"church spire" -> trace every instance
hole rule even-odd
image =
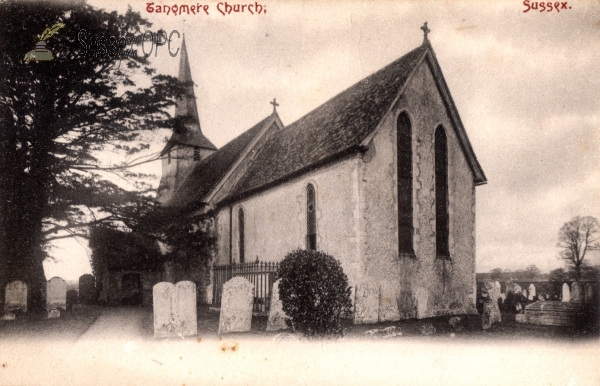
[[[185,95],[177,100],[175,110],[176,126],[174,127],[172,140],[182,145],[192,146],[215,150],[216,148],[203,134],[201,129],[190,66],[184,34],[181,47],[178,80],[189,84],[185,87]]]
[[[175,115],[177,117],[187,116],[188,118],[185,126],[188,132],[201,132],[199,118],[197,110],[193,83],[192,80],[191,72],[184,35],[181,48],[181,54],[179,68],[178,80],[181,82],[186,82],[191,83],[186,88],[186,95],[177,101]]]

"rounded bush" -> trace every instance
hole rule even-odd
[[[331,256],[319,251],[311,251],[299,249],[288,254],[280,264],[278,275],[281,280],[279,287],[279,293],[283,306],[283,310],[289,318],[285,321],[293,331],[297,330],[308,336],[344,335],[341,321],[342,316],[348,315],[351,310],[351,289],[348,285],[348,280],[339,262]]]

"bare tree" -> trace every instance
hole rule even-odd
[[[527,278],[530,280],[533,280],[537,278],[541,273],[540,269],[535,265],[528,265],[525,270]]]
[[[589,216],[577,216],[562,226],[559,232],[559,241],[557,246],[562,249],[560,252],[560,257],[568,262],[567,264],[571,266],[575,273],[578,280],[580,279],[582,266],[585,258],[588,251],[600,249],[600,240],[599,236],[600,230],[600,223],[596,218]]]

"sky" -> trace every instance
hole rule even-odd
[[[487,272],[494,268],[521,269],[534,263],[544,272],[565,265],[558,258],[557,238],[559,227],[577,215],[600,216],[600,0],[568,1],[566,9],[548,11],[528,10],[521,1],[436,1],[432,2],[392,1],[263,1],[267,13],[257,14],[243,13],[223,15],[217,9],[219,2],[208,2],[209,13],[170,15],[147,12],[145,2],[130,2],[131,7],[153,23],[151,31],[164,30],[185,33],[202,131],[219,148],[271,113],[270,100],[277,98],[279,114],[285,125],[290,124],[340,92],[420,45],[423,39],[422,25],[427,20],[430,31],[429,38],[477,157],[488,179],[487,185],[477,187],[476,248],[477,272]],[[55,259],[44,264],[47,278],[57,275],[72,280],[90,271],[85,239],[58,242],[51,252]],[[165,47],[151,53],[151,61],[159,73],[177,75],[179,56],[171,57]],[[158,130],[148,137],[151,152],[160,151],[170,133]],[[127,5],[95,0],[90,4],[111,11],[125,12]],[[160,162],[145,168],[160,177]],[[171,50],[176,51],[181,41],[174,33]],[[600,265],[600,254],[595,254],[590,262]],[[171,7],[186,2],[157,2]]]

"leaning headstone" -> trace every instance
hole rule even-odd
[[[5,288],[5,298],[4,311],[7,312],[16,311],[27,312],[27,285],[21,281],[17,280],[7,284]]]
[[[377,283],[371,282],[365,282],[358,285],[355,294],[355,301],[354,324],[365,324],[376,323],[378,322],[379,308],[379,287]]]
[[[168,282],[160,282],[153,286],[153,308],[154,330],[154,338],[168,338],[174,336],[174,332],[172,302],[173,296],[175,292],[175,285]]]
[[[97,299],[96,298],[95,279],[93,275],[89,274],[85,274],[79,277],[79,301],[84,304],[90,304],[94,303]]]
[[[182,281],[175,284],[174,302],[172,307],[173,311],[174,331],[177,336],[193,336],[197,334],[197,313],[196,290],[196,284],[190,281]]]
[[[571,286],[571,297],[570,302],[581,303],[582,301],[582,291],[581,284],[578,282],[574,282]]]
[[[391,284],[387,282],[383,282],[380,288],[379,301],[378,322],[399,321],[400,319],[400,315],[397,302],[397,297],[394,288]]]
[[[283,310],[283,304],[279,296],[279,283],[281,282],[281,278],[273,284],[272,292],[271,301],[267,325],[266,331],[276,331],[286,329],[288,328],[285,321],[287,317]]]
[[[489,329],[493,324],[497,322],[501,322],[501,316],[497,301],[498,295],[495,284],[491,282],[485,282],[482,291],[488,293],[488,298],[484,303],[484,307],[482,317],[482,325],[483,329]]]
[[[570,293],[570,289],[568,283],[564,283],[562,287],[562,302],[570,302],[571,298]]]
[[[528,288],[529,291],[529,295],[528,300],[534,300],[534,297],[536,297],[536,288],[534,284],[532,282]]]
[[[54,277],[47,281],[46,286],[46,309],[48,312],[53,310],[60,309],[66,310],[66,296],[67,288],[65,280],[59,277]]]
[[[223,285],[223,287],[219,325],[219,334],[234,332],[241,332],[250,331],[251,327],[252,310],[254,291],[254,285],[246,279],[241,277],[234,277]]]
[[[584,302],[587,303],[593,303],[594,293],[594,289],[592,284],[590,283],[586,283],[585,285],[584,298]]]

